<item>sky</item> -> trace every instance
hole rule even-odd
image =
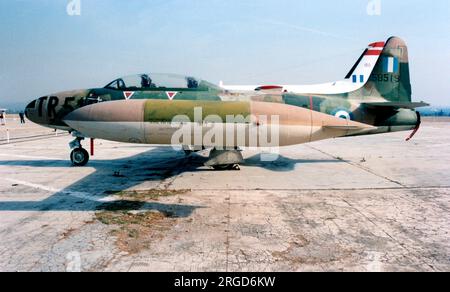
[[[391,36],[400,36],[408,43],[414,100],[429,102],[434,105],[450,105],[450,80],[447,72],[450,68],[450,2],[446,0],[344,0],[338,1],[318,0],[62,0],[0,0],[0,107],[22,106],[27,102],[38,97],[66,90],[101,87],[121,76],[146,72],[175,73],[194,76],[216,83],[222,81],[226,84],[313,84],[343,79],[368,44],[374,41],[384,41]],[[67,6],[80,1],[80,15],[74,5],[68,14]]]

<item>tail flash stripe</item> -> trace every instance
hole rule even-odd
[[[383,50],[368,50],[366,54],[366,55],[371,56],[377,56],[381,55],[382,51]]]
[[[389,73],[393,73],[394,71],[394,66],[395,68],[394,64],[395,64],[394,58],[388,58],[388,71]]]
[[[393,71],[394,73],[398,73],[399,71],[399,60],[396,58],[394,58],[394,66]]]
[[[371,44],[370,43],[369,47],[376,48],[384,48],[385,44],[385,42],[376,42]]]
[[[399,62],[397,58],[391,57],[387,57],[383,59],[383,64],[384,72],[389,73],[398,73],[399,67]]]

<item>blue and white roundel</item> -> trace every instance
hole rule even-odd
[[[335,109],[337,110],[333,111],[333,115],[338,118],[340,118],[348,120],[353,120],[352,114],[349,111],[345,109]]]

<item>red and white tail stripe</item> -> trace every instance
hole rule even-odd
[[[369,45],[368,49],[365,55],[370,56],[377,56],[381,55],[382,51],[383,51],[385,44],[385,42],[376,42],[369,44]]]

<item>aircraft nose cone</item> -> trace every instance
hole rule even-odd
[[[25,115],[27,118],[29,120],[36,123],[37,113],[37,107],[36,109],[37,100],[34,100],[26,106],[25,111]]]

